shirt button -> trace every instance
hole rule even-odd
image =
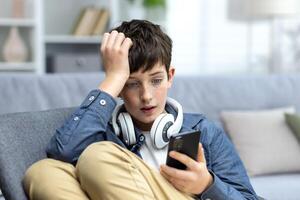
[[[140,135],[139,137],[139,141],[142,142],[145,140],[145,136],[144,135]]]
[[[106,101],[103,99],[100,100],[100,105],[102,105],[102,106],[106,105]]]
[[[77,116],[73,118],[74,121],[78,121],[79,119],[79,117]]]
[[[210,198],[206,198],[206,200],[212,200]]]
[[[95,98],[96,97],[93,96],[89,97],[89,101],[93,101]]]

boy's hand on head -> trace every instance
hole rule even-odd
[[[104,34],[101,46],[101,52],[104,65],[105,71],[107,75],[116,75],[120,76],[121,75],[127,78],[128,78],[130,73],[129,69],[129,65],[128,56],[129,50],[132,45],[132,42],[130,38],[126,38],[124,34],[120,32],[120,33],[114,30],[110,33],[106,33]]]
[[[106,72],[106,77],[104,81],[100,84],[99,88],[115,97],[118,96],[129,76],[130,75],[129,60],[128,58],[129,50],[133,43],[130,38],[125,37],[125,35],[114,30],[110,33],[105,33],[102,40],[101,49],[101,53],[104,66],[105,74]]]
[[[199,143],[198,152],[198,161],[196,161],[184,154],[179,153],[174,151],[170,152],[170,156],[175,159],[181,162],[187,166],[187,170],[181,170],[170,167],[166,165],[162,165],[160,168],[160,172],[173,186],[179,190],[189,194],[199,194],[205,191],[213,182],[213,178],[206,166],[206,162],[203,149],[201,143]]]

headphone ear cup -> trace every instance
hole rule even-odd
[[[120,136],[121,131],[118,123],[118,115],[123,105],[124,104],[118,104],[114,110],[112,114],[112,120],[111,120],[114,132],[117,136]]]
[[[169,139],[172,135],[177,134],[180,132],[183,122],[183,111],[182,107],[179,102],[169,97],[167,99],[167,103],[171,105],[177,112],[177,116],[175,120],[173,125],[169,128],[167,134]]]
[[[151,128],[150,133],[153,144],[156,148],[160,149],[164,147],[168,144],[169,140],[168,134],[167,134],[169,127],[173,125],[174,123],[174,116],[171,114],[164,113],[160,115],[159,115],[154,122]]]
[[[123,140],[128,146],[136,143],[136,139],[133,122],[131,117],[128,113],[124,112],[123,112],[119,114],[118,117],[119,126],[121,127],[121,131],[123,139]]]

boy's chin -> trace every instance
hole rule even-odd
[[[153,124],[154,120],[144,120],[146,121],[142,120],[144,121],[136,121],[134,122],[135,124],[140,130],[145,131],[150,131]]]

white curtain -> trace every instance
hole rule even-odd
[[[168,32],[172,38],[174,43],[173,60],[173,64],[176,68],[178,75],[194,75],[224,73],[228,74],[247,73],[260,73],[264,72],[267,62],[269,26],[269,24],[265,22],[253,24],[237,21],[230,19],[228,13],[230,10],[228,0],[168,0],[167,25]]]

